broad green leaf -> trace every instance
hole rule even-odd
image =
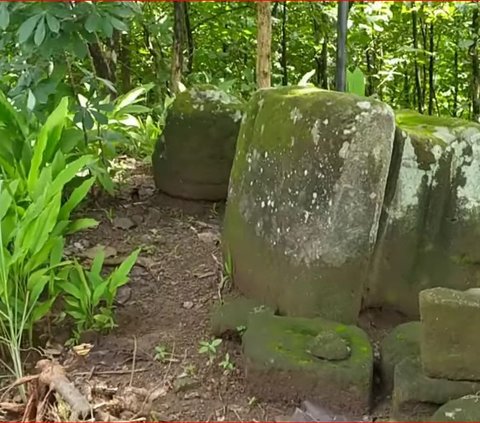
[[[95,289],[92,296],[92,305],[97,306],[102,298],[103,298],[108,289],[108,287],[109,281],[107,280],[99,284]]]
[[[41,166],[44,159],[48,160],[54,151],[59,140],[64,126],[65,126],[68,109],[68,98],[64,97],[60,102],[56,109],[50,114],[40,131],[34,147],[34,152],[28,178],[28,183],[29,191],[32,192],[37,181]],[[46,151],[45,157],[43,156]]]
[[[43,292],[46,286],[49,281],[49,277],[45,274],[47,269],[40,269],[29,276],[28,282],[27,284],[27,288],[30,292],[30,296],[29,300],[31,304],[37,302],[40,296]]]
[[[360,69],[356,68],[353,72],[347,71],[347,92],[355,94],[361,96],[365,96],[365,79],[364,75]]]
[[[128,31],[129,28],[128,27],[125,23],[118,19],[112,16],[110,16],[109,19],[112,26],[116,29],[120,31]]]
[[[36,103],[36,99],[34,94],[32,90],[30,89],[28,89],[27,103],[27,107],[31,112],[35,107]]]
[[[115,290],[129,281],[128,276],[132,268],[136,262],[141,249],[138,249],[133,252],[127,258],[118,268],[114,270],[110,277],[110,284],[111,294],[115,293],[111,289]]]
[[[86,166],[94,162],[93,157],[89,155],[85,155],[68,164],[66,168],[59,173],[50,186],[47,191],[49,197],[61,193],[65,185],[69,182],[75,178],[80,171],[85,169]]]
[[[72,222],[68,227],[66,233],[66,235],[70,235],[83,230],[92,228],[98,226],[99,222],[94,219],[88,218],[81,218],[83,219],[78,219]]]
[[[102,21],[99,15],[95,13],[91,13],[93,14],[90,14],[85,23],[85,28],[89,33],[97,32],[100,28]]]
[[[38,24],[35,32],[34,41],[37,46],[40,46],[43,42],[45,38],[46,34],[45,19],[46,18],[42,17]]]
[[[51,31],[54,33],[58,33],[60,29],[60,24],[58,20],[54,15],[48,14],[46,16],[47,23],[50,30]]]
[[[34,307],[32,311],[30,319],[32,323],[34,323],[40,320],[51,310],[56,299],[56,296],[54,296],[43,302],[37,302]]]
[[[75,208],[83,201],[88,194],[91,188],[95,182],[95,178],[91,178],[84,181],[81,185],[74,189],[67,201],[62,207],[60,211],[59,218],[63,220],[69,219],[70,215]]]
[[[38,22],[43,15],[42,14],[39,14],[32,16],[25,21],[21,24],[18,31],[19,43],[22,44],[26,42],[31,36]]]
[[[10,21],[10,15],[8,9],[8,5],[7,3],[3,3],[1,4],[0,5],[0,29],[2,30],[6,30],[9,25]]]
[[[83,295],[79,287],[78,287],[71,282],[67,281],[66,281],[61,284],[60,288],[65,292],[75,298],[79,300],[81,299]]]
[[[92,273],[96,275],[100,275],[101,273],[105,257],[105,251],[102,247],[97,253],[92,263],[91,270]]]

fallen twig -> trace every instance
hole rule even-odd
[[[132,363],[132,367],[130,376],[129,387],[131,387],[133,382],[133,376],[134,378],[136,360],[137,348],[137,341],[135,336],[133,337],[134,343],[133,354]]]
[[[121,375],[130,374],[132,370],[128,370],[120,370],[100,371],[94,371],[92,375],[100,376],[105,375]],[[91,374],[91,370],[90,372],[77,372],[72,375],[76,376],[88,376]],[[148,370],[144,368],[139,368],[141,369],[135,369],[134,372],[137,373],[144,372]]]

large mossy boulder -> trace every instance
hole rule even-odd
[[[467,395],[475,394],[480,391],[480,383],[465,381],[456,381],[445,379],[427,377],[422,370],[420,359],[418,358],[406,358],[395,367],[393,399],[393,406],[392,408],[393,418],[399,421],[426,421],[435,411],[440,406],[451,400]]]
[[[306,318],[274,316],[268,313],[250,314],[247,329],[243,336],[243,349],[245,358],[247,386],[250,393],[260,399],[294,403],[307,399],[324,406],[333,411],[359,418],[369,410],[372,389],[373,351],[367,336],[360,328],[333,322],[318,318]],[[324,339],[324,349],[312,350],[312,345],[318,345],[318,339]],[[330,354],[335,350],[333,355],[329,360],[324,353]]]
[[[397,129],[390,173],[385,196],[385,203],[380,222],[378,239],[374,257],[366,300],[366,306],[388,306],[400,311],[412,318],[418,318],[418,295],[421,290],[437,286],[443,286],[461,290],[480,285],[480,251],[478,247],[480,236],[480,125],[459,119],[425,116],[409,111],[401,111],[396,114]]]
[[[208,86],[201,86],[178,94],[167,114],[165,128],[161,137],[156,144],[152,159],[155,183],[158,189],[172,196],[196,200],[207,200],[216,201],[226,199],[231,168],[244,105],[242,101],[215,88]]]
[[[287,315],[308,317],[317,316],[346,323],[354,323],[358,318],[370,254],[375,243],[392,149],[395,128],[393,112],[390,107],[378,101],[344,93],[332,92],[311,88],[286,87],[258,91],[251,99],[241,127],[231,178],[223,234],[223,244],[233,259],[235,283],[244,294],[260,300]]]
[[[456,380],[473,380],[480,381],[480,360],[478,355],[480,350],[480,294],[473,292],[465,292],[444,288],[434,288],[420,292],[420,308],[422,327],[420,340],[422,364],[425,373],[431,377],[435,377]]]
[[[430,421],[435,422],[480,422],[480,396],[476,395],[470,395],[447,402],[435,412]]]

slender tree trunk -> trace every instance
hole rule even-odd
[[[320,67],[321,87],[325,89],[328,89],[328,37],[325,33],[321,52],[320,58],[321,56]]]
[[[410,85],[408,68],[406,67],[405,66],[404,77],[403,98],[403,107],[408,108],[410,105]]]
[[[172,54],[171,77],[171,89],[173,93],[178,93],[183,73],[184,57],[183,50],[185,29],[184,31],[185,16],[184,12],[185,6],[185,2],[174,2],[173,6],[174,8],[174,26],[173,43]]]
[[[131,66],[130,45],[130,41],[129,34],[122,34],[121,39],[121,45],[119,55],[120,76],[121,86],[124,93],[131,90]]]
[[[347,27],[348,19],[349,3],[344,1],[338,2],[337,27],[337,45],[336,68],[336,91],[346,91],[346,81],[347,59],[347,50],[346,46],[347,38]]]
[[[472,21],[472,34],[473,42],[471,48],[472,77],[472,96],[471,100],[472,104],[472,119],[478,122],[480,117],[480,72],[479,68],[478,45],[478,36],[480,27],[479,16],[479,11],[478,6],[473,10]]]
[[[427,64],[426,56],[425,52],[428,51],[427,38],[427,30],[425,22],[424,11],[424,7],[423,2],[420,7],[420,12],[419,19],[420,27],[422,38],[422,46],[423,50],[422,57],[423,55],[422,66],[422,106],[425,110],[426,97],[427,77],[427,67],[426,62]]]
[[[457,42],[455,46],[454,59],[454,71],[453,69],[454,77],[454,87],[453,106],[452,115],[453,117],[457,117],[458,111],[458,105],[459,83],[459,79],[458,74],[459,70],[458,55],[458,35],[457,37]]]
[[[414,60],[415,84],[416,93],[417,107],[419,113],[423,113],[422,92],[419,68],[417,56],[418,56],[418,41],[417,18],[417,11],[414,9],[412,9],[412,25],[413,45],[415,57]]]
[[[187,72],[188,74],[192,73],[193,69],[194,54],[195,50],[195,46],[193,37],[193,33],[191,24],[190,19],[189,9],[191,6],[189,2],[185,2],[185,13],[184,17],[185,19],[185,27],[187,43],[187,49],[188,53],[187,60]]]
[[[367,82],[365,95],[370,96],[374,93],[374,89],[373,76],[374,70],[372,52],[370,48],[370,47],[366,49],[366,53],[367,75]]]
[[[270,2],[262,1],[257,4],[257,51],[256,72],[257,84],[258,88],[267,88],[271,86],[271,40],[272,36],[271,15],[271,6]]]
[[[282,25],[282,31],[281,54],[281,60],[282,72],[283,76],[282,79],[282,83],[284,86],[288,85],[288,79],[287,56],[287,32],[286,28],[287,24],[287,5],[286,0],[283,2]]]
[[[435,96],[434,77],[434,51],[435,53],[434,46],[434,27],[433,23],[430,23],[429,34],[429,50],[430,54],[429,61],[429,95],[428,112],[429,116],[433,114],[433,109]]]
[[[108,61],[103,52],[99,42],[93,42],[88,44],[89,52],[92,59],[95,71],[97,76],[101,78],[106,79],[112,82],[115,82],[114,77],[112,74]]]

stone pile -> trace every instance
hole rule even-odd
[[[386,390],[393,390],[393,417],[398,420],[417,420],[433,416],[433,421],[480,421],[480,398],[475,396],[480,390],[480,362],[477,354],[480,349],[480,338],[477,331],[480,326],[480,297],[475,290],[460,291],[440,287],[421,291],[419,297],[421,321],[401,325],[391,332],[383,341],[381,351],[382,374]]]

